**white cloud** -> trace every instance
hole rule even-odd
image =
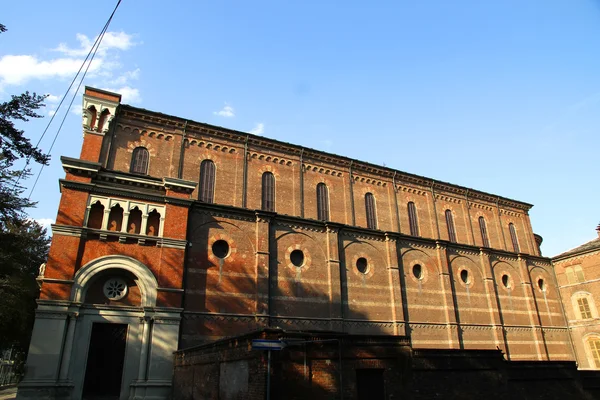
[[[111,85],[124,85],[128,84],[131,80],[135,80],[139,79],[140,71],[138,67],[137,69],[136,69],[132,71],[127,71],[122,74],[115,79],[110,82]]]
[[[72,113],[75,115],[81,116],[83,112],[81,105],[72,105],[70,111]]]
[[[7,85],[21,85],[35,79],[42,80],[51,80],[71,78],[77,73],[95,40],[89,38],[83,34],[77,34],[76,38],[79,45],[73,48],[62,42],[54,51],[61,53],[58,57],[45,59],[34,54],[6,55],[0,58],[0,93]],[[95,80],[94,86],[107,86],[124,87],[129,97],[140,101],[139,90],[130,88],[130,81],[138,79],[140,72],[140,68],[130,71],[121,72],[122,65],[119,61],[119,52],[128,50],[138,44],[133,41],[133,36],[123,32],[107,32],[88,70],[87,78]],[[49,103],[58,102],[59,98],[51,95],[47,100]]]
[[[59,97],[51,94],[47,94],[46,97],[45,101],[51,103],[55,103],[59,102]]]
[[[214,115],[216,115],[229,118],[236,116],[235,115],[233,107],[230,106],[226,104],[223,108],[222,110],[213,112]]]
[[[57,110],[50,110],[46,113],[49,114],[47,115],[51,117],[55,115],[56,111]]]
[[[47,79],[71,77],[78,71],[83,61],[82,59],[61,58],[47,61],[43,61],[32,55],[5,55],[0,60],[0,85],[19,85],[27,82],[32,79]],[[97,71],[101,66],[103,61],[100,59],[95,59],[90,66],[90,71]]]
[[[264,133],[264,123],[257,123],[255,127],[251,130],[250,129],[250,133],[257,135],[260,135]]]
[[[112,49],[116,49],[124,51],[136,45],[133,41],[133,36],[125,33],[126,32],[106,32],[97,51],[97,56],[105,56],[107,52]],[[62,53],[70,57],[86,57],[97,38],[97,36],[92,40],[85,35],[80,33],[75,36],[81,46],[78,48],[70,48],[66,43],[61,43],[54,51]]]
[[[139,103],[142,99],[140,94],[139,89],[133,88],[129,86],[126,86],[118,88],[103,88],[101,89],[116,93],[121,94],[123,103]]]

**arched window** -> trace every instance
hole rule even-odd
[[[580,265],[574,267],[574,272],[576,280],[576,282],[584,282],[585,280],[585,279],[582,268]]]
[[[329,221],[329,207],[328,190],[327,186],[323,183],[319,183],[316,188],[317,198],[317,219],[324,221]]]
[[[98,123],[98,127],[97,131],[99,132],[102,132],[107,119],[110,114],[110,111],[107,109],[105,109],[101,112]]]
[[[446,223],[448,232],[448,237],[450,242],[456,243],[456,234],[453,219],[452,211],[448,209],[445,212]]]
[[[200,181],[199,196],[199,200],[206,203],[214,203],[215,179],[215,165],[213,161],[209,160],[205,160],[201,162],[200,171]]]
[[[151,236],[158,236],[159,234],[160,220],[160,213],[158,213],[155,209],[148,214],[146,231],[146,235]]]
[[[483,216],[479,216],[479,225],[482,238],[483,247],[490,247],[490,245],[488,237],[486,224],[485,220]]]
[[[104,216],[104,211],[105,207],[101,203],[100,201],[96,201],[95,203],[91,205],[88,216],[87,227],[94,229],[102,229],[102,224]]]
[[[419,236],[418,222],[417,217],[416,208],[414,202],[409,202],[408,205],[408,213],[410,230],[410,234],[413,236]]]
[[[365,198],[365,205],[366,213],[367,227],[370,229],[377,229],[377,219],[375,205],[375,201],[374,197],[372,193],[366,193]]]
[[[133,150],[130,168],[130,172],[133,173],[142,174],[146,175],[148,172],[149,154],[148,150],[144,147],[138,147]]]
[[[593,337],[587,340],[587,342],[589,347],[590,353],[593,363],[590,363],[592,367],[599,369],[600,369],[600,338],[596,336]]]
[[[117,204],[111,208],[109,215],[108,226],[108,230],[120,232],[122,227],[123,215],[123,208]]]
[[[275,179],[274,175],[270,172],[265,172],[262,176],[262,210],[269,211],[275,211]]]
[[[86,110],[89,112],[89,128],[90,130],[94,130],[96,124],[97,116],[97,112],[96,108],[92,105]]]
[[[136,205],[129,213],[129,216],[127,226],[127,232],[134,234],[140,234],[142,218],[142,213]]]
[[[516,230],[513,223],[509,223],[509,230],[513,247],[514,251],[514,252],[518,253],[520,250],[519,251],[519,246],[517,238]]]

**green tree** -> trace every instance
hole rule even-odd
[[[50,240],[44,227],[29,218],[26,209],[36,205],[23,196],[24,189],[16,183],[18,178],[25,179],[29,172],[12,169],[15,161],[25,158],[41,164],[48,165],[49,157],[31,143],[22,129],[17,128],[15,124],[42,117],[36,111],[43,107],[45,96],[25,92],[20,95],[14,96],[8,101],[0,103],[0,325],[0,350],[13,346],[22,356],[26,353],[33,323],[35,306],[35,300],[39,293],[36,277],[40,266],[46,259]],[[0,24],[0,32],[6,32],[5,26]]]

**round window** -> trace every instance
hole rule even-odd
[[[460,277],[462,281],[466,284],[469,284],[470,282],[470,276],[468,271],[464,269],[460,272]]]
[[[104,295],[110,300],[116,301],[120,300],[126,296],[128,288],[126,283],[123,279],[114,277],[109,279],[104,283],[103,290]]]
[[[419,280],[423,279],[423,270],[421,265],[419,264],[415,264],[412,269],[413,274],[415,278]]]
[[[540,278],[537,282],[538,286],[541,291],[546,291],[546,287],[544,279]]]
[[[510,288],[511,286],[511,284],[509,276],[507,274],[503,274],[501,279],[502,283],[505,288]]]
[[[212,251],[214,255],[218,258],[222,259],[226,258],[229,254],[230,248],[228,243],[224,240],[218,240],[213,243],[212,247]]]
[[[294,266],[298,267],[302,267],[305,259],[304,254],[301,250],[295,249],[297,250],[293,250],[290,254],[290,260]]]
[[[358,271],[364,274],[366,274],[368,270],[368,263],[366,258],[362,257],[361,257],[357,259],[356,263],[356,267]]]

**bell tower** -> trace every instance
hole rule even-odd
[[[121,101],[121,95],[107,91],[86,86],[83,98],[83,107],[82,111],[83,121],[83,134],[84,140],[81,152],[80,159],[93,162],[98,162],[103,144],[105,135],[109,132],[109,128]]]

